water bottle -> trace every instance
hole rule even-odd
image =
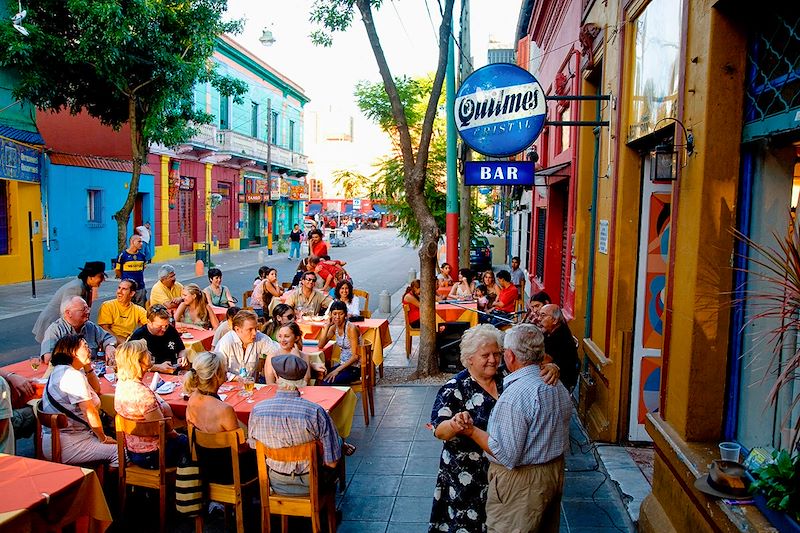
[[[103,350],[102,345],[97,351],[95,365],[95,373],[100,376],[105,375],[105,353]]]

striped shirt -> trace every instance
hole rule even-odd
[[[572,410],[572,404],[567,390],[560,382],[553,386],[546,384],[541,377],[539,365],[529,365],[515,371],[505,378],[503,391],[489,418],[488,427],[488,445],[494,457],[488,456],[489,460],[511,469],[515,467],[546,463],[561,456],[565,452],[569,438],[569,426]]]
[[[320,439],[323,446],[323,463],[333,463],[341,458],[341,446],[338,433],[328,413],[319,405],[301,398],[299,390],[277,390],[275,397],[259,402],[254,408],[249,419],[248,429],[250,446],[256,449],[256,441],[260,441],[269,448],[289,447]],[[283,474],[304,474],[310,470],[307,462],[287,463],[266,459],[270,469]]]

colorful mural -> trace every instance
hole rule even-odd
[[[671,194],[665,193],[653,193],[650,198],[649,220],[647,242],[647,252],[645,310],[643,323],[640,325],[642,329],[642,344],[644,348],[662,349],[664,302],[664,292],[667,269],[671,212]]]
[[[661,357],[643,357],[641,363],[639,386],[638,419],[639,424],[645,424],[646,413],[654,413],[658,411],[660,402],[660,379],[662,361]]]

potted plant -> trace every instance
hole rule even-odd
[[[764,464],[753,472],[754,480],[750,490],[754,490],[754,502],[765,517],[782,533],[800,533],[800,485],[800,453],[793,457],[785,450],[772,453],[773,460]]]

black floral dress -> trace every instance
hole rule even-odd
[[[488,462],[479,446],[471,438],[458,437],[444,442],[436,484],[428,533],[440,532],[467,533],[487,531],[485,508],[488,485]],[[475,427],[486,430],[490,414],[497,401],[485,390],[464,369],[441,387],[433,406],[430,422],[434,428],[453,417],[457,412],[466,411],[470,413]],[[498,393],[502,392],[502,379],[499,375],[495,377]]]

